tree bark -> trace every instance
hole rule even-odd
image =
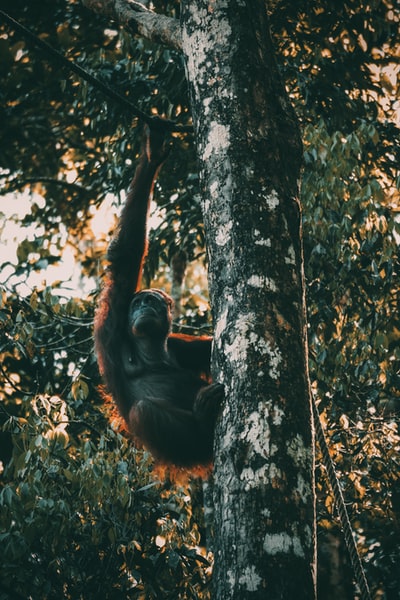
[[[178,250],[172,257],[170,263],[172,276],[171,281],[171,296],[174,302],[173,320],[178,322],[182,314],[182,296],[187,265],[187,253],[183,250]]]
[[[310,600],[315,597],[315,515],[313,429],[307,362],[307,347],[300,209],[298,194],[302,152],[298,123],[280,78],[269,32],[266,7],[263,0],[181,0],[181,30],[175,47],[182,47],[190,93],[200,169],[201,192],[209,263],[209,286],[215,326],[215,341],[213,365],[214,378],[225,385],[226,402],[216,433],[214,478],[215,538],[214,597],[219,600],[251,599]],[[83,0],[87,4],[114,6],[108,16],[119,19],[122,13],[115,13],[115,5],[122,6],[122,0]],[[158,15],[147,37],[157,40]]]
[[[200,0],[182,0],[182,37],[200,167],[201,188],[209,265],[209,284],[215,327],[214,376],[225,385],[226,403],[216,436],[214,505],[215,513],[213,548],[215,552],[214,595],[218,600],[255,598],[311,600],[315,595],[315,521],[313,433],[307,363],[307,349],[300,209],[298,193],[302,153],[298,124],[280,78],[269,33],[265,3],[260,0],[217,0],[211,3]]]
[[[181,48],[180,22],[173,18],[154,13],[138,2],[134,0],[82,0],[83,5],[94,12],[99,13],[117,22],[132,34],[137,34],[150,40],[178,50]]]

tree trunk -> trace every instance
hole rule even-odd
[[[315,524],[313,439],[307,364],[307,351],[300,211],[298,191],[302,153],[298,124],[280,79],[270,38],[265,5],[261,0],[183,0],[181,4],[183,49],[190,91],[200,168],[201,186],[209,265],[209,285],[215,326],[214,377],[225,385],[226,403],[216,436],[215,477],[214,597],[218,600],[256,598],[309,600],[315,597]]]

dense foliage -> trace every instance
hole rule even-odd
[[[90,340],[93,307],[104,264],[103,257],[119,201],[118,192],[127,186],[140,143],[140,122],[96,90],[69,74],[0,18],[0,160],[4,217],[1,231],[8,235],[14,219],[19,227],[18,255],[3,265],[0,275],[4,288],[0,309],[1,382],[0,387],[1,458],[4,469],[0,477],[0,597],[67,598],[118,597],[135,598],[208,598],[209,563],[199,548],[198,514],[195,520],[187,488],[159,482],[148,456],[134,450],[121,435],[98,394],[99,378]],[[399,9],[391,2],[281,0],[271,4],[271,21],[281,68],[303,128],[305,159],[302,193],[306,274],[308,283],[310,362],[312,382],[368,576],[376,597],[399,598],[400,527],[399,404],[400,375],[399,264],[400,222],[398,218],[400,178],[398,60]],[[78,1],[55,0],[32,3],[5,0],[1,7],[52,45],[130,99],[144,111],[189,123],[190,115],[181,59],[176,53],[127,36],[122,30],[83,9]],[[179,248],[184,248],[190,260],[202,258],[204,244],[200,211],[196,200],[197,178],[192,136],[175,136],[167,167],[162,171],[155,197],[162,220],[152,232],[147,277],[168,284],[170,260]],[[72,279],[59,268],[59,282],[46,287],[42,282],[50,265],[60,265],[67,249],[72,252],[80,270],[80,290],[71,296]],[[198,327],[207,323],[204,294],[194,276],[188,282],[186,305],[189,323]],[[318,465],[320,530],[334,529],[336,516],[323,465]],[[156,10],[179,16],[179,2],[153,1]],[[100,234],[92,218],[108,207],[109,222]],[[29,211],[22,217],[12,217],[24,200],[30,194]],[[192,316],[198,304],[201,308],[200,318]]]

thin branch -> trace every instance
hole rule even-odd
[[[112,19],[116,21],[133,35],[139,35],[145,38],[180,51],[181,49],[181,32],[179,20],[155,13],[144,6],[135,0],[82,0],[83,5],[87,8],[97,13]]]
[[[16,191],[22,188],[27,185],[41,183],[51,185],[60,186],[67,189],[81,193],[94,194],[94,190],[91,188],[86,188],[76,183],[70,182],[63,180],[57,180],[53,178],[47,177],[28,177],[21,179],[22,178],[17,178],[9,182],[7,186],[6,192]]]

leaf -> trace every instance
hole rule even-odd
[[[10,508],[12,507],[14,499],[16,498],[15,493],[11,487],[12,486],[5,486],[1,492],[0,493],[0,503],[2,506],[6,506]]]
[[[88,397],[89,393],[89,388],[87,383],[80,378],[78,378],[78,379],[74,381],[71,388],[71,392],[74,399],[75,400],[84,400]]]

